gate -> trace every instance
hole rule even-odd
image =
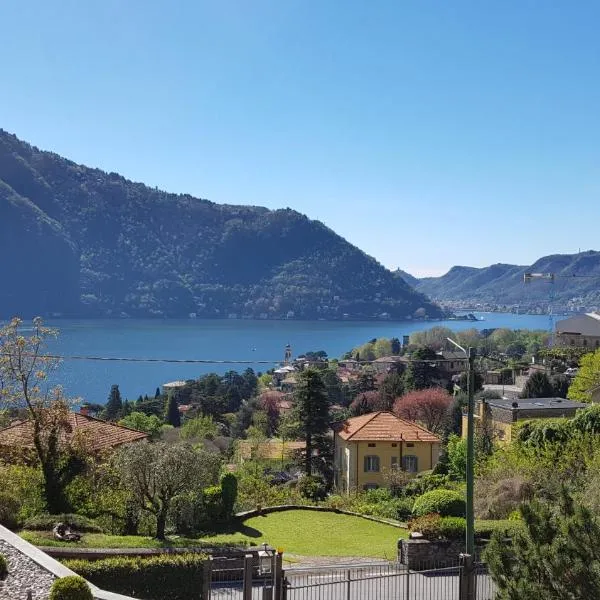
[[[460,600],[460,578],[462,567],[457,561],[455,565],[437,567],[433,564],[423,565],[422,569],[410,570],[400,563],[366,563],[346,565],[282,569],[282,554],[275,553],[269,556],[248,555],[238,558],[207,560],[202,600]],[[478,562],[475,567],[476,591],[475,600],[494,600],[496,589],[483,564]]]
[[[261,551],[257,554],[248,554],[242,557],[209,559],[205,564],[204,585],[202,600],[282,600],[282,555],[278,553],[270,553]]]

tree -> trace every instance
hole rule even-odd
[[[397,337],[393,337],[390,341],[392,355],[399,355],[401,351],[401,345],[400,341]]]
[[[564,375],[560,374],[556,374],[551,377],[550,380],[553,390],[552,396],[558,398],[567,398],[570,383],[568,377]]]
[[[180,435],[182,440],[194,440],[198,441],[206,439],[213,439],[219,434],[219,428],[210,415],[201,415],[191,419],[187,420],[181,429]]]
[[[549,377],[544,372],[536,371],[528,378],[521,393],[520,397],[524,399],[529,398],[548,398],[553,397],[554,389]]]
[[[555,506],[536,500],[522,505],[520,510],[524,526],[512,536],[512,544],[506,544],[504,540],[494,536],[486,551],[485,557],[491,574],[498,588],[497,600],[562,600],[567,598],[574,600],[584,600],[600,597],[600,527],[597,517],[563,489],[559,503]]]
[[[116,458],[122,482],[132,493],[139,507],[156,518],[156,539],[165,540],[165,531],[168,513],[174,499],[183,494],[216,483],[220,461],[217,456],[208,452],[195,450],[187,444],[168,445],[161,443],[146,444],[138,443],[123,448]]]
[[[165,422],[171,425],[176,428],[180,427],[181,423],[181,418],[176,394],[168,394],[166,400]]]
[[[162,421],[156,415],[147,415],[138,411],[133,411],[118,422],[119,425],[147,433],[150,437],[150,439],[158,439],[161,433]]]
[[[238,492],[238,481],[236,476],[232,473],[226,473],[221,479],[221,492],[224,516],[228,520],[233,514]]]
[[[404,387],[406,391],[421,390],[439,385],[443,378],[434,361],[440,358],[432,349],[426,347],[416,349],[411,355],[411,360],[404,374]]]
[[[382,410],[391,410],[394,400],[399,397],[404,393],[404,379],[402,374],[394,371],[388,373],[381,383],[378,391],[381,398],[381,402]]]
[[[295,393],[295,413],[300,424],[302,433],[306,442],[305,471],[306,475],[312,475],[312,458],[314,442],[318,441],[317,438],[325,436],[329,427],[329,408],[330,404],[320,372],[314,369],[306,369],[297,376],[297,387]]]
[[[113,384],[110,391],[103,415],[106,420],[113,421],[118,420],[122,413],[123,405],[121,396],[118,384]]]
[[[157,387],[155,393],[155,397],[156,399],[160,398],[161,394],[160,389],[161,388]]]
[[[358,392],[366,392],[371,391],[376,389],[374,373],[371,369],[366,369],[361,372],[358,378],[356,388]]]
[[[474,374],[474,387],[473,394],[483,390],[483,384],[484,380],[482,375],[476,371]],[[458,384],[462,391],[467,392],[468,380],[468,372],[464,372],[460,374]]]
[[[358,416],[376,411],[381,410],[380,406],[381,398],[379,392],[373,390],[361,393],[356,397],[350,405],[349,410],[352,417]]]
[[[449,415],[449,409],[452,403],[452,398],[447,391],[441,388],[432,388],[423,390],[410,392],[398,399],[394,404],[394,413],[401,418],[412,421],[417,421],[421,423],[430,431],[441,434],[445,430]]]
[[[596,350],[595,352],[586,354],[581,357],[579,370],[572,383],[569,389],[568,398],[581,401],[587,402],[591,401],[591,390],[600,384],[600,350]]]
[[[266,415],[267,419],[266,428],[266,435],[269,437],[273,437],[278,428],[280,416],[279,402],[280,394],[277,392],[265,392],[260,397],[260,406]]]
[[[47,342],[58,335],[57,330],[45,327],[41,318],[34,318],[31,330],[26,333],[23,329],[21,319],[15,318],[0,329],[0,409],[23,409],[31,423],[32,443],[43,474],[43,492],[48,511],[53,514],[68,512],[70,507],[65,494],[66,486],[82,467],[86,453],[85,440],[80,436],[66,436],[70,426],[69,417],[70,407],[60,388],[44,389],[48,371],[57,367],[59,361],[45,352]]]

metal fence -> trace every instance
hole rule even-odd
[[[222,565],[211,572],[209,593],[203,600],[421,600],[459,600],[461,567],[457,560],[455,565],[437,566],[433,564],[423,565],[422,569],[408,569],[398,562],[343,565],[279,569],[274,559],[273,568],[265,572],[250,561],[240,568],[240,564]],[[496,588],[484,565],[476,563],[476,592],[473,600],[494,600]]]

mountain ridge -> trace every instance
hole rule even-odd
[[[11,294],[0,295],[0,316],[36,312],[86,316],[181,317],[193,314],[199,317],[341,319],[439,317],[443,311],[399,278],[323,224],[291,209],[270,210],[264,207],[222,204],[184,194],[172,194],[129,180],[119,174],[81,165],[51,152],[45,152],[0,129],[0,232],[5,231],[7,238],[0,237],[0,276],[11,282]],[[18,240],[22,234],[35,251],[33,255],[24,252],[17,267],[9,258],[23,252]],[[36,281],[44,286],[44,294],[36,294]]]
[[[554,254],[542,257],[529,266],[498,263],[485,267],[454,266],[442,276],[421,278],[415,283],[415,288],[431,297],[435,301],[446,303],[494,304],[504,306],[537,306],[554,304],[558,307],[570,310],[594,308],[600,305],[600,252],[593,250],[572,254]],[[534,281],[524,284],[524,276],[526,272],[554,273],[557,279],[551,284],[545,281]]]

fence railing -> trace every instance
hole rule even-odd
[[[343,565],[308,567],[293,567],[281,569],[274,556],[272,568],[266,572],[254,562],[247,561],[241,570],[238,564],[232,568],[220,567],[210,574],[211,585],[208,597],[202,600],[219,600],[223,599],[242,600],[461,600],[468,597],[464,595],[464,567],[457,558],[456,564],[449,566],[447,560],[442,566],[427,562],[419,569],[409,569],[397,562],[379,562]],[[475,562],[475,594],[468,600],[494,600],[496,588],[484,565]]]

